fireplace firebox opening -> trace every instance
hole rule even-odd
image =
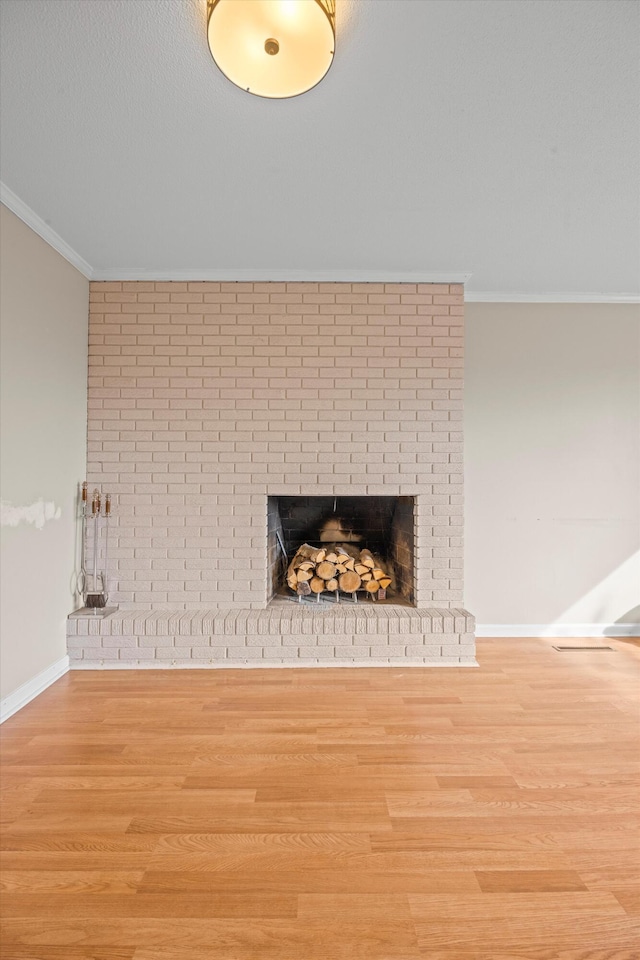
[[[269,582],[272,596],[287,596],[295,600],[297,594],[287,581],[287,571],[301,548],[307,546],[327,551],[330,556],[336,553],[356,558],[360,551],[372,556],[392,583],[378,595],[387,603],[414,604],[414,537],[415,497],[406,496],[269,496],[267,501]],[[363,575],[362,593],[370,598],[372,594],[365,589],[369,571]],[[322,599],[333,599],[343,591],[335,588],[337,593],[323,592]]]

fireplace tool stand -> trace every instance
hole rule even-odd
[[[104,617],[116,611],[118,606],[108,606],[108,583],[107,579],[108,559],[109,525],[112,505],[111,494],[102,495],[96,487],[89,502],[87,481],[82,484],[80,507],[80,515],[82,531],[81,566],[79,588],[83,598],[84,608],[76,613],[84,615],[90,613],[95,616]],[[98,569],[101,560],[103,569]]]

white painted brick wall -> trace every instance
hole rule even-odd
[[[90,302],[88,481],[114,494],[111,601],[125,608],[263,608],[268,600],[266,495],[411,495],[416,497],[416,595],[418,608],[462,604],[462,417],[463,289],[459,285],[415,284],[93,282]],[[153,656],[163,658],[165,647],[159,642]]]

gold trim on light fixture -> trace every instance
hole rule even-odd
[[[267,98],[288,98],[304,93],[320,82],[332,64],[335,47],[335,0],[207,0],[207,34],[209,47],[215,63],[226,77],[245,91]]]

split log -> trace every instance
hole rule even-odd
[[[297,573],[304,572],[304,569],[313,569],[314,564],[309,559],[312,554],[315,553],[315,549],[304,543],[297,551],[296,554],[288,567],[286,577],[288,585],[292,590],[296,590],[299,581],[310,578],[299,577]]]
[[[387,576],[384,570],[380,568],[374,568],[372,572],[373,572],[373,577],[377,580],[381,580]]]
[[[384,577],[378,581],[381,590],[385,590],[391,585],[392,581],[390,577]]]
[[[341,575],[338,582],[341,590],[348,593],[352,593],[356,591],[360,588],[362,582],[360,576],[354,571],[348,571]]]
[[[294,558],[294,562],[297,560],[312,560],[318,549],[314,548],[307,544],[303,544],[303,545],[299,547]]]
[[[339,560],[344,557],[346,558],[351,557],[355,559],[359,558],[360,553],[360,549],[354,544],[342,542],[335,542],[327,545],[326,546],[327,551],[336,553]]]
[[[360,563],[365,565],[367,567],[373,569],[376,565],[373,556],[369,550],[364,547],[360,552]]]
[[[362,563],[356,563],[354,568],[356,573],[357,572],[360,576],[366,573],[370,570],[369,566]]]
[[[296,572],[298,582],[310,581],[314,575],[313,570],[303,570],[301,569]]]

